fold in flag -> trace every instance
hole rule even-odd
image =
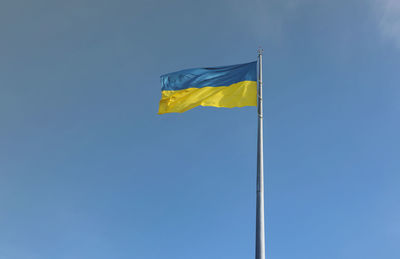
[[[181,113],[198,106],[226,107],[227,108],[249,106],[257,106],[257,61],[243,64],[208,68],[189,69],[167,74],[161,76],[162,92],[162,97],[160,101],[158,114],[171,113],[176,112]]]

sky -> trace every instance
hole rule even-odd
[[[92,0],[51,1],[2,0],[0,7],[0,259],[84,259],[91,258],[144,259],[169,258],[180,259],[255,258],[256,149],[257,116],[255,107],[233,108],[199,107],[181,114],[156,115],[161,94],[160,75],[183,69],[238,64],[256,60],[258,46],[264,48],[264,127],[266,227],[266,256],[272,259],[354,259],[400,259],[400,136],[400,72],[400,2],[396,0],[205,0],[201,1],[119,0],[112,1]]]

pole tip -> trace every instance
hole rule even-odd
[[[260,46],[259,45],[257,52],[260,56],[263,52],[264,51],[262,47]]]

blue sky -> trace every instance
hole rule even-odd
[[[258,45],[264,47],[264,85],[267,258],[280,259],[292,258],[317,259],[377,258],[396,259],[400,258],[400,162],[398,158],[400,141],[399,103],[400,93],[400,3],[396,0],[348,0],[186,1],[175,0],[169,1],[96,1],[92,0],[48,1],[4,0],[0,5],[0,259],[172,258],[177,259],[254,258],[256,159],[256,109],[252,107],[228,109],[200,107],[181,114],[156,115],[160,93],[159,75],[187,68],[236,64],[255,60]]]

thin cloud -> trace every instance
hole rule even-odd
[[[383,36],[387,39],[391,40],[395,42],[396,46],[400,48],[400,0],[376,0],[376,7],[379,11],[379,26]]]

